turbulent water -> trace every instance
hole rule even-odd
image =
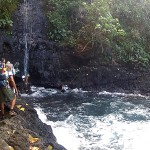
[[[112,93],[104,92],[98,93],[86,92],[76,89],[70,92],[61,93],[55,90],[49,89],[40,88],[32,87],[33,93],[27,98],[32,100],[39,116],[41,120],[47,124],[51,125],[54,133],[59,143],[65,147],[69,150],[150,150],[150,141],[149,143],[150,135],[150,98],[139,95],[130,94]],[[27,96],[26,94],[21,96]]]

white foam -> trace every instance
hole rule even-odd
[[[139,97],[146,98],[150,98],[149,96],[147,96],[140,94],[134,94],[132,93],[128,94],[124,93],[112,92],[103,91],[98,93],[100,95],[106,95],[119,96],[132,97]]]
[[[71,115],[64,121],[55,121],[57,122],[48,121],[46,116],[42,110],[43,109],[37,108],[36,109],[40,119],[45,123],[51,125],[54,133],[57,139],[59,144],[63,145],[65,147],[69,150],[101,150],[99,149],[106,150],[149,150],[150,148],[150,141],[149,143],[150,135],[150,115],[146,114],[150,111],[148,109],[144,109],[141,107],[142,108],[137,108],[130,110],[124,110],[129,112],[127,113],[130,114],[139,114],[147,115],[147,119],[148,120],[142,121],[133,121],[135,122],[124,120],[123,114],[117,114],[117,113],[104,116],[98,116],[100,117],[95,116]]]
[[[23,96],[21,97],[29,97],[29,95],[24,93],[19,95]]]
[[[36,107],[35,110],[36,110],[38,115],[42,122],[46,123],[47,121],[48,123],[48,120],[46,116],[40,107]]]
[[[42,122],[47,123],[45,124],[51,125],[55,136],[56,136],[57,140],[58,143],[62,145],[66,148],[68,149],[66,150],[78,150],[79,146],[80,146],[80,142],[78,138],[75,136],[78,136],[76,130],[75,132],[75,127],[73,127],[73,126],[66,123],[67,122],[59,121],[56,122],[48,121],[46,116],[42,110],[41,108],[37,107],[34,109],[36,110],[38,115]]]
[[[24,94],[24,93],[20,95],[23,97],[45,97],[58,93],[58,91],[54,89],[49,88],[45,89],[44,87],[39,87],[31,86],[31,88],[32,94]]]
[[[82,103],[77,109],[79,113],[77,114],[70,114],[70,116],[63,121],[59,121],[53,122],[48,120],[45,114],[41,108],[37,107],[35,108],[38,114],[40,119],[45,123],[52,126],[53,132],[57,139],[58,143],[62,145],[68,149],[66,150],[150,150],[150,141],[149,143],[150,135],[150,119],[149,108],[146,108],[142,105],[137,105],[137,106],[132,103],[128,102],[124,103],[123,101],[117,101],[117,100],[110,103],[111,107],[115,111],[110,114],[106,114],[102,116],[84,116],[82,113],[82,107],[87,106],[94,105],[88,102]],[[149,98],[139,94],[134,94],[116,93],[118,92],[113,93],[104,91],[97,94],[102,95],[107,95],[129,97],[138,97]],[[52,93],[57,93],[57,91],[50,89],[46,89],[40,88],[40,90],[37,88],[32,96],[38,97],[47,94]],[[76,89],[72,92],[74,93],[83,92],[80,90]],[[136,116],[143,118],[139,122]],[[128,118],[129,117],[133,118],[133,120]],[[126,107],[119,107],[123,105]],[[79,112],[81,108],[81,113]],[[125,116],[128,116],[126,119]]]

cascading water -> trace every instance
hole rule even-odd
[[[23,32],[25,46],[24,51],[24,75],[27,76],[28,72],[28,66],[29,62],[28,64],[29,60],[29,40],[31,32],[30,31],[28,25],[29,24],[28,19],[28,13],[30,6],[29,8],[29,4],[27,0],[24,0],[24,13],[25,11],[24,16],[24,31],[23,29],[24,34]]]
[[[20,65],[20,75],[28,75],[30,71],[29,72],[30,59],[31,55],[34,50],[38,50],[40,47],[40,50],[45,48],[41,47],[40,41],[45,39],[46,29],[46,17],[44,12],[43,14],[43,3],[39,0],[23,0],[20,4],[17,10],[15,15],[14,26],[13,32],[14,36],[15,44],[14,48],[15,52],[14,56],[17,61],[19,61]]]
[[[28,73],[28,66],[29,52],[27,40],[27,33],[25,36],[25,51],[24,64],[24,75],[26,76]]]

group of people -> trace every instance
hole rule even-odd
[[[11,116],[15,116],[16,114],[16,112],[14,110],[15,102],[16,104],[16,99],[18,95],[18,92],[16,84],[14,78],[14,70],[13,63],[12,65],[9,61],[5,62],[7,61],[3,58],[2,59],[0,62],[0,100],[1,110],[2,118],[4,118],[5,110],[5,102],[8,101],[10,102],[10,109],[9,113]]]

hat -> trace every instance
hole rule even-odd
[[[13,64],[10,63],[10,61],[7,61],[6,66],[7,68],[7,66],[11,68],[13,67]]]

